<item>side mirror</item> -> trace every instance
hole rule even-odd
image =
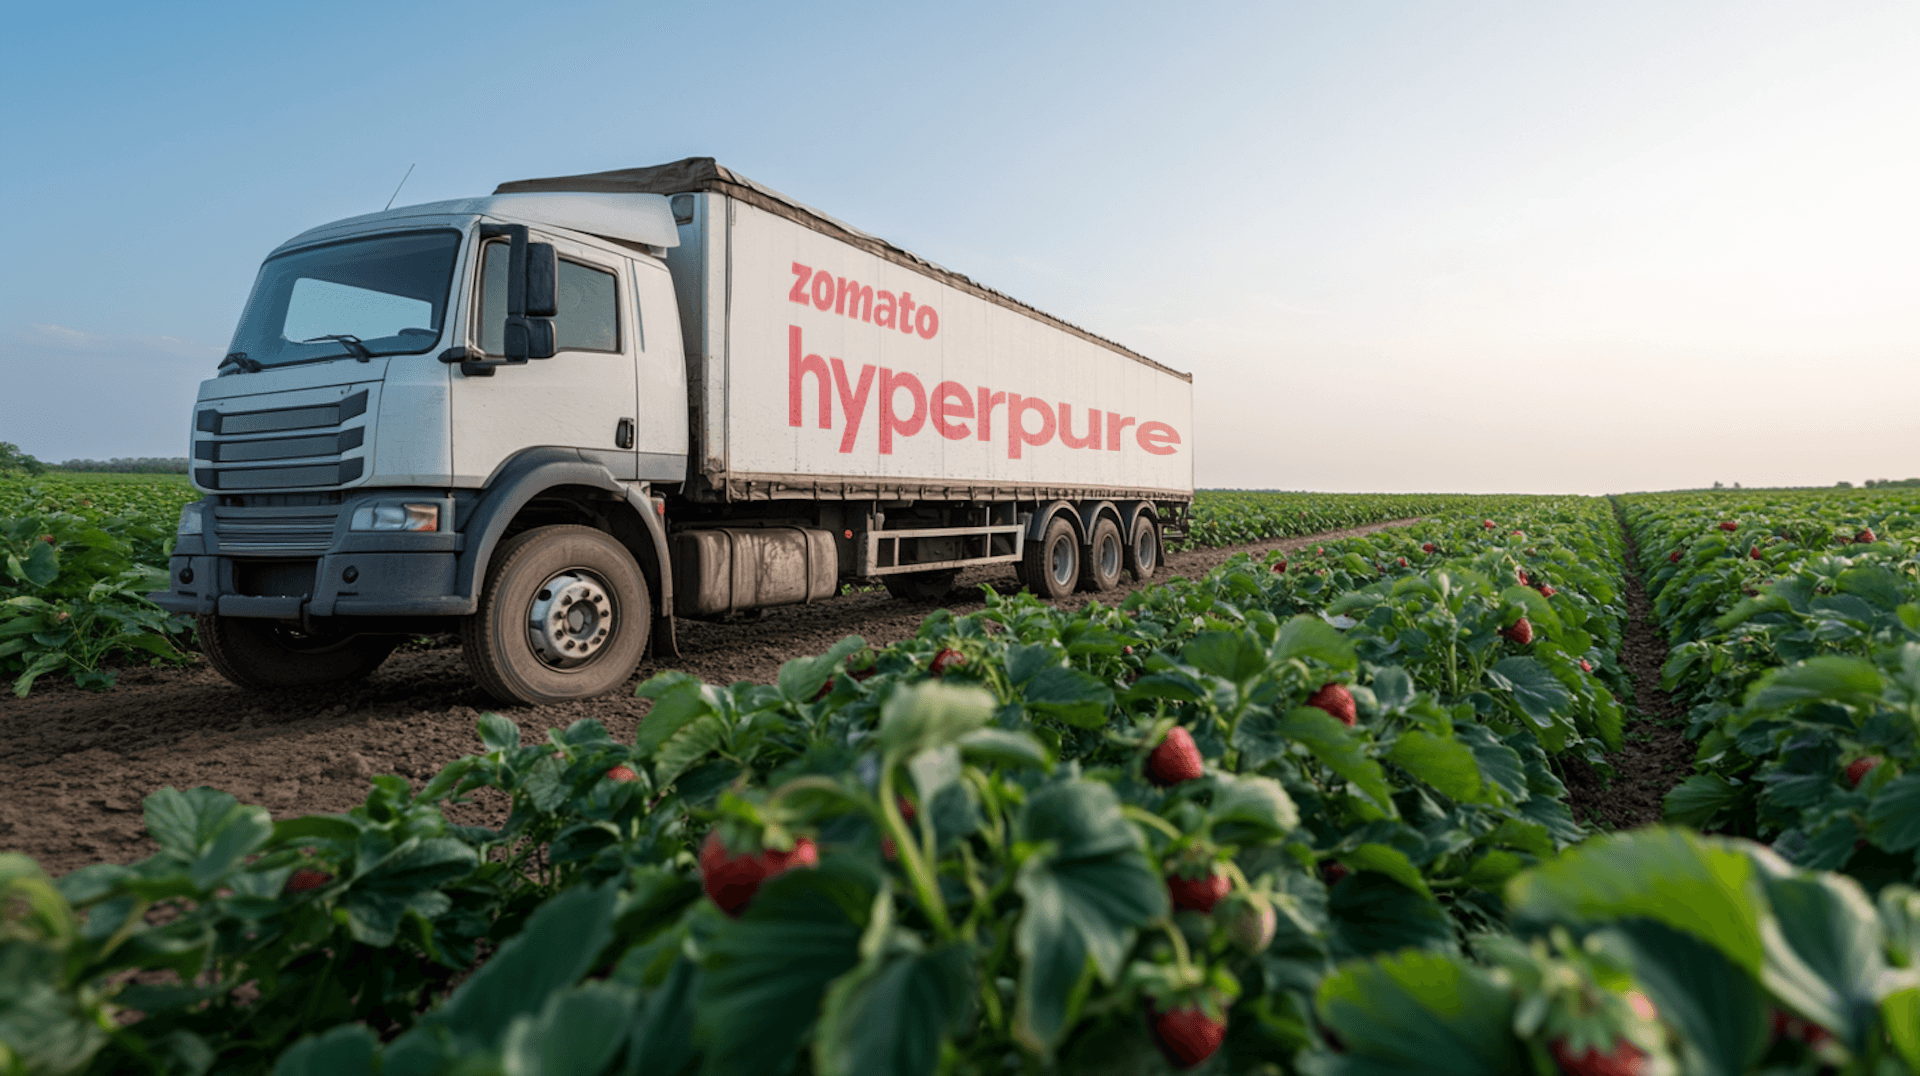
[[[551,244],[529,242],[529,232],[525,225],[482,225],[481,239],[507,238],[509,242],[507,313],[503,339],[505,362],[523,364],[526,360],[551,358],[556,350],[556,339],[552,317],[557,314],[557,255]]]

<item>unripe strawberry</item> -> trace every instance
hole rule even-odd
[[[1329,683],[1324,685],[1308,699],[1307,706],[1319,708],[1339,720],[1348,727],[1353,727],[1356,723],[1356,707],[1350,692],[1344,685],[1337,683]]]
[[[1228,892],[1231,885],[1229,877],[1219,874],[1209,873],[1200,878],[1186,878],[1176,874],[1168,875],[1167,882],[1173,906],[1177,909],[1188,909],[1208,914]]]
[[[963,654],[956,650],[949,648],[943,648],[935,656],[930,666],[931,673],[937,677],[941,677],[950,669],[955,666],[965,664],[968,660]]]
[[[1533,632],[1530,622],[1523,616],[1513,625],[1503,630],[1501,634],[1510,640],[1520,645],[1529,645],[1533,640]]]
[[[1877,755],[1868,755],[1855,760],[1846,767],[1845,773],[1850,787],[1857,788],[1869,773],[1880,765],[1884,759]]]
[[[637,781],[639,777],[638,773],[623,763],[609,770],[605,778],[621,783]]]
[[[288,877],[282,892],[288,894],[303,892],[321,887],[332,881],[333,876],[326,872],[314,869],[304,868],[295,871]]]
[[[709,898],[729,916],[738,917],[765,880],[791,869],[815,866],[819,860],[815,843],[807,838],[798,838],[790,852],[766,849],[756,854],[732,855],[726,848],[717,828],[709,833],[699,858],[703,887]]]
[[[1265,951],[1272,941],[1277,930],[1277,914],[1271,903],[1259,894],[1241,892],[1230,895],[1220,908],[1226,933],[1231,942],[1247,953],[1256,955]]]
[[[1224,1040],[1226,1025],[1224,1020],[1216,1021],[1199,1008],[1192,1006],[1152,1012],[1152,1026],[1156,1043],[1171,1063],[1179,1069],[1191,1068],[1205,1061],[1215,1053]]]
[[[1152,783],[1164,787],[1201,777],[1203,770],[1203,761],[1191,734],[1184,727],[1176,725],[1167,734],[1163,741],[1153,749],[1147,760],[1146,773]]]

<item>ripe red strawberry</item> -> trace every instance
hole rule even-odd
[[[1520,645],[1529,645],[1533,640],[1533,631],[1529,621],[1525,617],[1521,617],[1515,624],[1503,630],[1501,634],[1510,640]]]
[[[1612,1051],[1604,1053],[1592,1046],[1580,1054],[1574,1054],[1565,1038],[1557,1038],[1549,1045],[1550,1052],[1566,1076],[1639,1076],[1645,1069],[1646,1054],[1629,1041],[1622,1039],[1616,1042]]]
[[[1154,748],[1147,759],[1146,772],[1151,783],[1164,787],[1200,777],[1203,771],[1203,760],[1191,735],[1184,727],[1175,725],[1167,734],[1161,743]]]
[[[1855,541],[1862,544],[1873,544],[1876,540],[1876,535],[1869,527],[1860,531],[1856,536]]]
[[[1495,523],[1491,519],[1483,520],[1483,528],[1490,530],[1495,527]]]
[[[1880,765],[1883,760],[1879,755],[1868,755],[1855,760],[1846,767],[1845,773],[1850,787],[1857,788],[1869,773]]]
[[[1230,879],[1224,875],[1210,873],[1199,879],[1184,878],[1177,874],[1168,875],[1167,882],[1170,896],[1175,909],[1189,909],[1208,914],[1220,900],[1227,895],[1231,885]]]
[[[1681,560],[1681,551],[1676,549],[1670,552],[1669,557],[1670,562],[1677,563]]]
[[[288,894],[303,892],[321,887],[332,881],[333,876],[329,873],[314,869],[302,868],[293,872],[284,885],[283,893]]]
[[[1530,578],[1524,569],[1516,568],[1515,575],[1518,582],[1521,586],[1526,586],[1530,585]]]
[[[860,670],[853,670],[849,672],[850,677],[856,681],[863,681],[872,677],[877,671],[877,665],[870,665],[865,668]]]
[[[1831,1033],[1820,1025],[1794,1017],[1777,1008],[1770,1011],[1770,1019],[1773,1037],[1777,1039],[1784,1036],[1797,1040],[1811,1046],[1816,1046],[1831,1037]]]
[[[1511,536],[1516,537],[1524,537],[1524,531],[1517,529],[1511,532]]]
[[[1732,532],[1737,530],[1738,524],[1734,521],[1723,521],[1718,524],[1719,529],[1726,532]]]
[[[1537,588],[1543,597],[1551,598],[1557,591],[1550,585],[1542,584]]]
[[[1749,558],[1756,561],[1762,559],[1762,552],[1757,544],[1749,548]]]
[[[42,535],[41,540],[47,544],[52,545],[57,544],[54,536],[49,534],[47,535]]]
[[[1129,645],[1127,646],[1123,646],[1123,656],[1132,656],[1134,652],[1134,648]]]
[[[1316,546],[1315,551],[1315,555],[1320,555],[1324,554],[1324,547]]]
[[[1435,551],[1435,545],[1431,542],[1425,542],[1421,547],[1423,552],[1430,554]]]
[[[1329,683],[1324,685],[1308,699],[1307,705],[1321,709],[1349,727],[1356,725],[1356,710],[1354,700],[1346,687],[1338,683]]]
[[[636,781],[640,778],[636,771],[624,764],[613,767],[606,775],[607,779],[622,783]]]
[[[1405,568],[1409,566],[1409,563],[1407,558],[1403,556],[1398,558],[1398,563],[1399,567]]]
[[[1274,563],[1271,570],[1276,573],[1283,573],[1287,570],[1288,562],[1284,558]]]
[[[1592,667],[1589,662],[1582,658],[1579,662],[1583,672],[1590,673],[1592,672]]]
[[[1152,1011],[1152,1026],[1157,1045],[1172,1064],[1181,1069],[1191,1068],[1205,1061],[1215,1053],[1223,1041],[1226,1030],[1226,1021],[1215,1021],[1198,1007],[1181,1007],[1163,1011]]]
[[[1321,868],[1325,885],[1331,887],[1337,884],[1351,873],[1350,868],[1335,860],[1327,860],[1322,863]]]
[[[939,677],[944,676],[945,672],[955,666],[967,663],[967,657],[958,651],[950,648],[943,648],[935,656],[930,666],[930,670],[934,676]]]
[[[710,832],[699,858],[703,887],[708,897],[729,916],[739,917],[763,881],[790,869],[815,866],[819,860],[815,843],[807,838],[798,838],[793,849],[785,852],[767,848],[756,854],[730,854],[716,829]]]
[[[1221,906],[1225,930],[1230,941],[1247,953],[1256,954],[1264,952],[1271,943],[1277,930],[1277,914],[1272,905],[1262,896],[1248,893],[1232,894]]]

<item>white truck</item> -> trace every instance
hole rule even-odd
[[[162,607],[197,617],[203,652],[229,681],[260,690],[316,684],[367,674],[409,633],[458,631],[474,678],[502,702],[539,703],[598,695],[626,683],[645,654],[675,655],[673,622],[830,598],[845,581],[881,581],[897,598],[937,600],[964,567],[1007,562],[1032,591],[1053,598],[1155,573],[1165,541],[1183,538],[1192,496],[1191,378],[841,223],[701,157],[660,166],[504,184],[492,196],[404,207],[327,224],[287,241],[264,261],[225,360],[200,389],[191,424],[192,481],[205,497],[183,509]]]

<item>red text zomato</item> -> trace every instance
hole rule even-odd
[[[1182,438],[1171,425],[1088,407],[1078,419],[1073,405],[1004,391],[943,380],[929,390],[915,374],[864,363],[851,378],[843,360],[804,352],[801,327],[789,325],[789,426],[804,425],[807,376],[814,376],[817,426],[825,431],[835,428],[836,398],[843,421],[839,452],[851,454],[866,413],[875,412],[879,453],[892,454],[896,437],[914,437],[929,429],[950,440],[993,441],[996,410],[999,414],[1009,460],[1022,458],[1023,448],[1046,446],[1057,438],[1065,448],[1121,452],[1125,433],[1132,426],[1131,442],[1144,452],[1160,456],[1175,454]]]

